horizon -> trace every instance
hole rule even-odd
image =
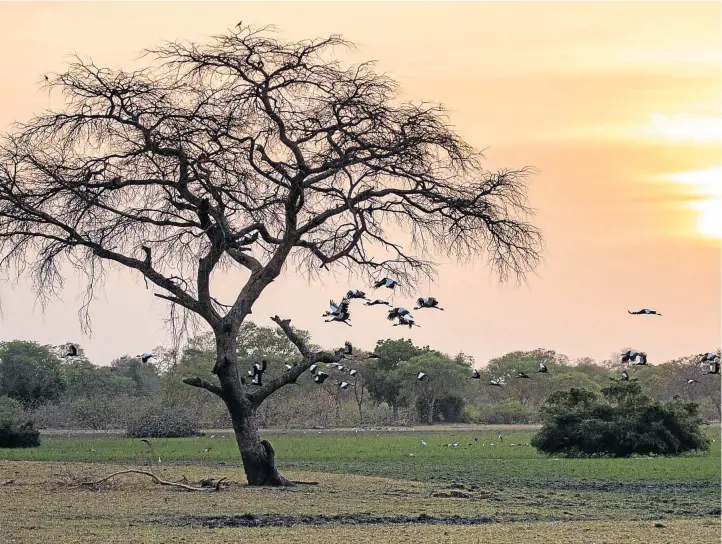
[[[438,284],[421,283],[419,296],[436,296],[445,312],[420,311],[418,329],[392,328],[379,308],[357,308],[350,327],[324,322],[320,314],[347,289],[361,288],[372,298],[385,294],[345,279],[345,272],[324,273],[319,281],[310,282],[288,270],[262,294],[250,319],[259,325],[274,326],[269,317],[276,314],[309,331],[314,342],[328,348],[349,340],[356,346],[372,350],[377,339],[406,338],[454,356],[459,350],[475,358],[477,368],[509,352],[549,348],[574,360],[587,356],[600,362],[627,346],[647,353],[651,365],[720,348],[722,333],[720,272],[722,231],[722,59],[719,3],[512,3],[396,4],[324,3],[324,17],[309,16],[308,3],[288,3],[281,11],[276,3],[208,4],[166,3],[0,4],[0,16],[10,28],[0,39],[8,63],[0,73],[0,128],[5,132],[51,105],[61,107],[39,88],[44,73],[60,71],[71,52],[116,69],[137,65],[138,52],[168,39],[203,41],[228,29],[240,19],[253,26],[276,25],[279,38],[293,40],[339,33],[359,47],[341,58],[353,62],[373,59],[399,83],[403,99],[438,101],[447,106],[451,123],[462,138],[484,152],[487,169],[533,166],[538,173],[529,178],[529,203],[538,213],[530,219],[546,238],[541,265],[522,285],[498,283],[481,256],[473,264],[458,264],[439,257]],[[93,336],[83,337],[77,313],[83,286],[69,273],[62,301],[51,301],[43,314],[24,278],[17,286],[0,284],[0,341],[32,340],[42,344],[78,343],[95,365],[169,344],[164,322],[168,307],[155,299],[137,274],[110,270],[104,291],[92,305]],[[240,273],[214,276],[214,296],[224,301],[233,295]],[[628,315],[627,310],[657,309],[663,317]],[[396,295],[395,302],[410,308],[416,298]],[[544,11],[545,25],[536,26]]]

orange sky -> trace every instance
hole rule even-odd
[[[321,322],[328,298],[337,298],[349,288],[344,273],[315,284],[289,275],[271,285],[253,310],[256,321],[266,325],[275,313],[291,318],[296,326],[310,330],[318,343],[334,346],[346,339],[369,349],[378,338],[410,336],[418,343],[452,353],[460,350],[475,356],[480,367],[490,358],[518,349],[551,348],[573,357],[590,356],[601,360],[626,345],[647,351],[651,364],[687,354],[713,350],[720,346],[720,240],[722,236],[721,99],[721,8],[719,2],[551,3],[532,2],[422,3],[400,2],[247,3],[0,3],[2,62],[0,66],[0,131],[49,107],[49,96],[38,89],[44,72],[61,70],[68,53],[75,52],[112,67],[131,66],[141,50],[168,38],[202,40],[242,21],[255,25],[276,24],[282,37],[297,39],[340,33],[360,46],[350,60],[378,59],[379,68],[399,80],[406,98],[442,101],[461,135],[485,151],[489,168],[533,165],[541,172],[531,180],[530,202],[538,211],[535,221],[546,237],[545,261],[526,286],[498,285],[481,260],[470,266],[443,263],[436,286],[422,286],[448,310],[418,315],[421,327],[410,332],[388,324],[381,308],[361,308],[352,316],[353,328]],[[116,356],[150,350],[167,339],[163,321],[166,309],[135,275],[111,272],[104,294],[93,304],[93,337],[82,337],[77,316],[80,286],[71,275],[61,301],[49,305],[43,314],[26,284],[0,286],[3,315],[0,325],[0,340],[25,339],[46,343],[79,342],[96,364],[106,364]],[[217,279],[215,295],[227,299],[238,287],[238,278]],[[628,316],[627,308],[657,308],[664,317]],[[413,303],[398,296],[395,301],[409,307]]]

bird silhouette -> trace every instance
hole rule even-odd
[[[444,309],[438,306],[439,303],[437,299],[433,297],[428,297],[424,298],[417,298],[417,306],[413,309],[431,308],[441,310],[443,311]]]
[[[650,309],[645,308],[637,311],[632,311],[628,310],[628,313],[634,315],[657,315],[661,316],[662,314],[657,312],[657,311]]]

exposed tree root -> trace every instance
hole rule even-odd
[[[145,475],[151,478],[158,484],[162,485],[182,488],[188,491],[211,492],[220,491],[222,482],[226,479],[225,477],[218,480],[205,480],[201,481],[202,487],[198,487],[176,482],[171,482],[163,480],[151,472],[142,470],[130,469],[115,472],[98,480],[81,483],[70,488],[75,488],[85,486],[94,486],[106,481],[116,476],[124,474],[140,474]]]

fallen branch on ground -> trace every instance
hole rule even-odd
[[[218,480],[202,480],[203,487],[197,487],[181,483],[165,481],[160,478],[151,472],[142,470],[129,469],[115,472],[96,481],[83,482],[70,488],[75,488],[83,486],[92,486],[97,485],[119,475],[132,473],[145,475],[151,477],[157,484],[181,488],[190,491],[210,492],[211,491],[220,491],[222,482],[226,479],[225,477]]]

